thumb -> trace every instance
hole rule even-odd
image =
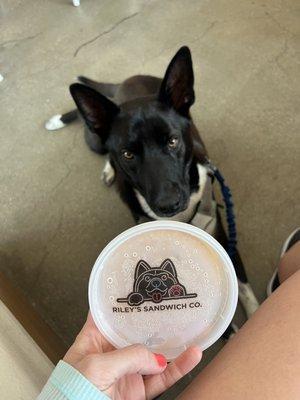
[[[161,354],[156,354],[151,352],[144,346],[140,344],[136,344],[122,349],[103,354],[102,363],[107,367],[114,371],[115,378],[119,378],[127,374],[140,373],[138,374],[147,375],[160,373],[166,368],[167,364],[166,358]]]
[[[144,345],[138,344],[101,354],[93,354],[80,361],[75,367],[78,370],[101,390],[106,390],[119,379],[125,375],[137,373],[143,375],[149,375],[162,373],[165,369],[167,365],[167,359],[161,354],[157,354],[150,352]]]

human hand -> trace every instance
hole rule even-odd
[[[89,312],[85,325],[64,357],[64,361],[71,365],[83,375],[101,391],[114,400],[139,400],[152,399],[162,393],[193,369],[200,362],[202,355],[201,350],[195,346],[189,348],[176,359],[168,365],[164,356],[160,354],[155,354],[151,352],[144,346],[139,344],[116,350],[104,337],[98,330]]]

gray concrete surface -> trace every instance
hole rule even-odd
[[[1,184],[0,264],[2,270],[22,288],[42,315],[66,342],[70,343],[84,320],[87,309],[87,282],[92,265],[103,246],[118,233],[133,224],[132,218],[114,190],[100,184],[100,173],[105,160],[90,152],[85,145],[80,125],[76,124],[57,132],[46,132],[43,126],[46,119],[54,114],[69,110],[73,105],[67,87],[79,73],[104,81],[119,81],[133,74],[144,73],[162,75],[171,57],[182,44],[188,44],[192,50],[195,68],[197,101],[193,108],[193,115],[207,145],[212,159],[220,166],[232,188],[235,200],[241,252],[253,287],[260,300],[265,298],[265,287],[276,263],[281,242],[292,229],[299,225],[300,205],[299,173],[300,169],[299,105],[299,8],[293,0],[244,1],[234,0],[113,0],[83,0],[81,7],[74,8],[69,0],[37,1],[2,0],[0,7],[0,71],[4,78],[0,85],[0,108],[1,144],[0,148]]]

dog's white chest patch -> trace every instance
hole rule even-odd
[[[190,196],[190,200],[187,209],[171,217],[161,217],[156,215],[152,210],[148,204],[145,198],[141,195],[139,191],[135,190],[135,193],[142,209],[150,218],[157,220],[175,220],[181,222],[189,222],[195,213],[196,212],[196,208],[202,197],[207,178],[207,169],[198,163],[197,165],[199,176],[199,187],[198,191],[194,193]]]

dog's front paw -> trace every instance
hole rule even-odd
[[[136,292],[132,292],[128,297],[128,304],[131,306],[137,306],[143,303],[144,302],[144,298],[143,297],[140,293]]]
[[[242,304],[247,316],[247,318],[250,318],[253,313],[258,309],[259,305],[259,304],[253,291],[249,283],[244,283],[240,281],[238,281],[239,289],[239,299]]]
[[[115,179],[115,171],[110,162],[108,161],[107,161],[101,175],[101,179],[107,186],[111,186]]]

